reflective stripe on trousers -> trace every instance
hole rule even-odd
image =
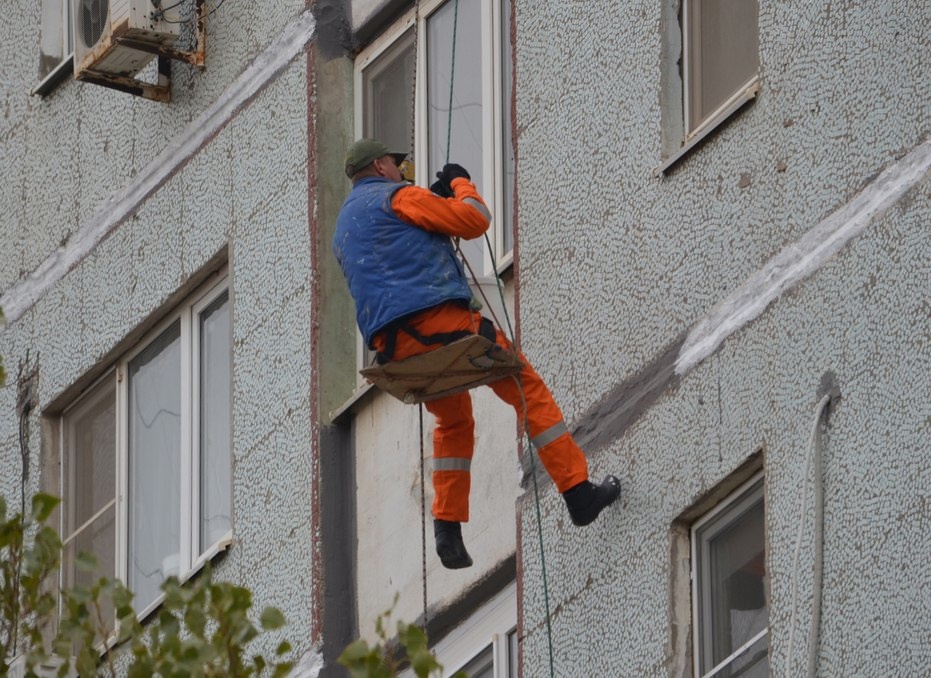
[[[519,378],[506,378],[488,385],[496,395],[514,408],[519,422],[523,420],[525,400],[531,438],[543,464],[559,490],[563,492],[588,479],[587,461],[567,429],[561,412],[541,377],[535,372],[525,356],[520,356],[524,366]],[[433,507],[433,516],[444,520],[464,522],[469,519],[470,464],[474,447],[474,423],[470,392],[463,392],[425,403],[426,409],[437,418],[434,436],[433,480],[435,493]],[[421,335],[465,329],[476,331],[481,316],[454,303],[431,309],[411,319],[410,323]],[[399,338],[395,354],[397,360],[425,351],[421,344],[404,342]],[[511,345],[499,329],[495,338],[498,345],[511,350]],[[511,444],[509,436],[502,444]]]

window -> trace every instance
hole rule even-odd
[[[679,20],[681,35],[673,36],[667,33],[667,56],[664,77],[664,153],[667,157],[656,171],[661,174],[719,125],[757,95],[759,87],[759,0],[683,0]],[[673,15],[676,2],[667,1],[665,12]]]
[[[696,522],[691,528],[695,674],[704,678],[738,676],[749,678],[768,676],[768,623],[767,578],[765,566],[765,524],[762,474],[758,474],[713,510]]]
[[[511,140],[511,115],[510,0],[483,0],[457,3],[450,1],[422,1],[416,46],[412,12],[363,52],[356,61],[356,136],[378,137],[393,149],[409,152],[413,130],[415,141],[413,157],[418,185],[427,186],[448,159],[466,167],[495,217],[490,234],[494,251],[489,253],[482,240],[461,244],[477,276],[492,274],[492,254],[498,267],[508,263],[513,245],[511,232],[513,202],[514,156]],[[416,102],[412,96],[415,48],[419,51]],[[454,73],[452,46],[454,19],[456,27],[456,52]]]
[[[683,27],[685,67],[685,101],[687,133],[690,137],[699,132],[701,128],[727,112],[730,105],[744,96],[757,82],[759,65],[758,24],[758,0],[685,0],[683,11]]]
[[[416,143],[412,153],[417,185],[428,186],[447,159],[465,166],[494,216],[489,234],[493,251],[488,251],[484,238],[460,243],[461,250],[484,288],[490,303],[497,305],[497,289],[491,275],[511,262],[513,246],[513,225],[515,161],[511,132],[512,69],[510,39],[511,0],[482,0],[458,3],[458,16],[455,1],[422,1],[416,46],[413,11],[361,53],[356,62],[356,137],[376,137],[394,150],[410,151],[412,133]],[[364,345],[359,352],[362,366],[371,364],[373,356]],[[456,26],[456,59],[453,73],[452,38],[454,18]],[[417,94],[413,96],[415,52],[417,50]],[[452,78],[452,108],[450,101]]]
[[[41,0],[41,20],[39,60],[39,83],[33,93],[44,94],[51,90],[54,84],[71,72],[73,56],[70,0]]]
[[[183,578],[230,543],[232,527],[231,451],[231,320],[227,282],[222,280],[204,288],[160,324],[157,329],[121,358],[114,368],[65,412],[62,425],[63,560],[62,583],[71,585],[103,575],[119,577],[135,593],[134,606],[143,615],[158,603],[161,583],[171,574]],[[91,575],[78,570],[76,558],[83,551],[95,556],[99,570]]]
[[[467,619],[432,648],[437,659],[443,666],[443,675],[451,675],[461,670],[470,678],[517,678],[518,655],[516,583],[512,583]],[[404,678],[413,677],[413,672],[409,669],[400,675]]]

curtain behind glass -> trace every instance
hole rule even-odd
[[[180,558],[180,532],[181,356],[180,323],[176,322],[132,361],[129,367],[129,543],[128,586],[135,593],[134,608],[140,612],[160,595],[159,586],[168,576],[179,574]]]
[[[710,603],[712,608],[712,657],[705,671],[722,661],[768,625],[768,610],[765,594],[765,549],[763,500],[761,496],[758,501],[731,520],[726,527],[711,538],[708,543],[710,567],[711,589]],[[752,670],[740,675],[754,676],[766,674],[766,662],[763,661]],[[759,648],[754,648],[732,664],[734,668],[751,660]],[[765,649],[766,638],[759,640],[758,645]],[[720,675],[729,675],[729,670]]]
[[[453,93],[449,161],[466,167],[480,193],[484,188],[482,163],[483,155],[481,45],[481,2],[458,2],[458,15]],[[446,163],[450,100],[450,79],[452,64],[452,31],[456,2],[447,2],[427,20],[428,176],[429,184]],[[461,249],[478,275],[483,269],[483,238],[460,242]]]
[[[202,553],[228,533],[232,528],[231,511],[230,393],[231,375],[230,313],[228,293],[224,293],[200,315],[200,418],[200,552]]]

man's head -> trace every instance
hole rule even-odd
[[[346,174],[354,183],[362,178],[374,176],[379,176],[398,181],[402,181],[402,176],[398,166],[406,157],[406,153],[391,152],[386,145],[379,141],[372,139],[363,138],[354,142],[347,151],[344,164]]]

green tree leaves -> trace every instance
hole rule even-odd
[[[164,598],[154,617],[141,624],[132,605],[133,594],[118,580],[103,577],[86,586],[81,585],[59,592],[56,582],[63,544],[55,531],[45,524],[60,502],[50,495],[38,494],[32,498],[30,515],[7,517],[7,503],[0,496],[0,676],[7,675],[11,659],[24,654],[28,673],[55,654],[64,661],[58,674],[65,677],[72,667],[81,677],[116,676],[118,665],[132,677],[194,678],[272,676],[287,676],[293,665],[288,656],[293,649],[287,641],[279,641],[273,658],[245,653],[248,646],[263,633],[280,631],[286,624],[285,616],[273,606],[261,611],[257,627],[252,621],[252,593],[246,588],[215,580],[209,564],[185,584],[173,576],[162,584]],[[91,555],[80,554],[75,563],[82,572],[95,572],[96,563]],[[50,630],[57,620],[57,634]]]

